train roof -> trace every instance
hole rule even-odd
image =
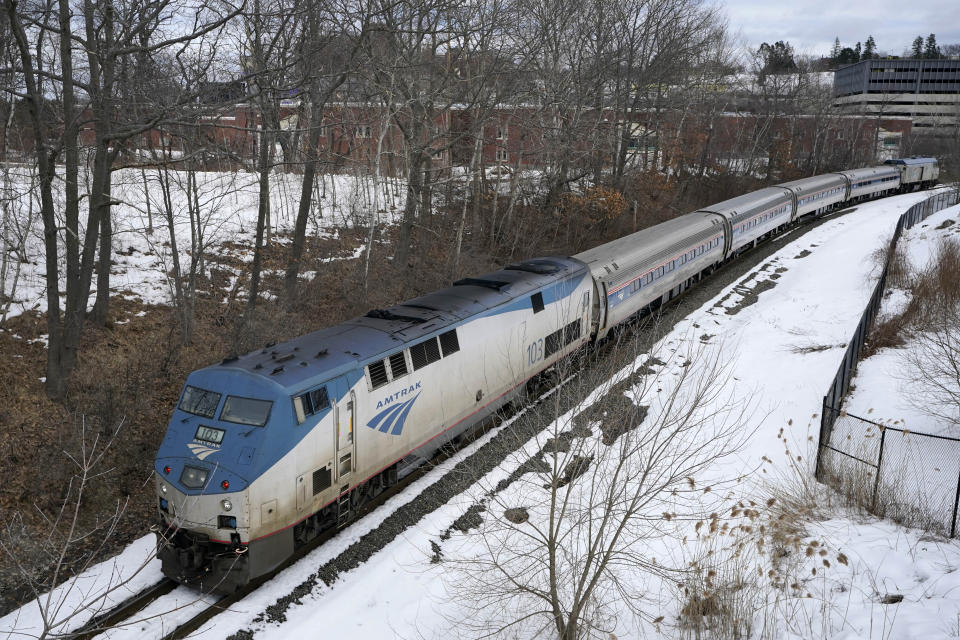
[[[448,327],[534,291],[563,277],[585,271],[584,265],[576,260],[563,257],[548,257],[528,260],[509,265],[503,269],[477,277],[460,280],[451,286],[387,308],[374,310],[338,325],[318,330],[282,343],[270,344],[259,350],[237,357],[229,357],[205,370],[240,370],[295,392],[340,375],[408,344],[438,333]]]
[[[719,217],[713,213],[693,212],[655,225],[582,252],[573,256],[588,265],[595,278],[610,285],[615,285],[633,276],[639,267],[659,261],[665,255],[671,253],[695,240],[722,231],[722,223]]]
[[[727,217],[733,217],[740,213],[754,211],[757,207],[772,206],[782,202],[787,202],[791,200],[791,195],[787,190],[781,187],[768,187],[701,208],[699,211],[714,213]]]
[[[884,164],[911,165],[935,163],[937,162],[936,158],[930,157],[913,157],[911,158],[887,159]]]
[[[793,191],[799,195],[804,195],[808,192],[833,186],[845,186],[846,182],[845,178],[838,173],[828,173],[781,183],[776,186],[787,188]]]
[[[869,177],[881,175],[891,175],[899,172],[898,168],[892,166],[882,165],[880,166],[876,166],[856,169],[844,170],[840,171],[841,174],[853,179],[860,179],[865,177]]]

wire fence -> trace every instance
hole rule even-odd
[[[960,438],[916,432],[886,424],[882,424],[829,407],[823,409],[833,424],[831,442],[821,446],[818,468],[818,479],[835,487],[846,495],[854,496],[858,504],[865,505],[871,513],[901,522],[906,522],[953,538],[958,532],[958,508],[960,501]]]
[[[816,479],[857,495],[859,503],[869,505],[873,513],[922,523],[951,537],[957,534],[957,509],[960,498],[960,439],[909,431],[847,414],[840,408],[856,370],[860,354],[879,309],[892,256],[902,232],[936,212],[960,202],[960,190],[955,189],[939,193],[910,208],[900,217],[887,253],[887,260],[865,310],[848,345],[842,361],[823,401],[816,468]]]

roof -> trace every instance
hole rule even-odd
[[[891,159],[886,161],[885,164],[909,165],[913,165],[935,163],[938,161],[934,158],[930,157],[914,157],[910,158]]]
[[[227,358],[205,370],[243,371],[293,391],[333,378],[416,341],[529,293],[557,280],[558,275],[571,275],[585,268],[579,261],[563,257],[551,257],[528,260],[482,276],[460,280],[452,286],[384,309],[376,310],[338,325],[318,330],[282,343],[270,344],[259,350],[237,357]]]

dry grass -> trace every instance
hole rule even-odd
[[[960,306],[960,241],[944,238],[938,244],[934,255],[929,264],[922,268],[912,266],[900,248],[891,255],[887,249],[879,249],[873,253],[873,260],[882,267],[883,260],[890,257],[890,265],[887,278],[887,288],[902,289],[909,292],[911,298],[902,313],[879,319],[871,330],[863,357],[868,357],[883,348],[901,347],[912,332],[925,330],[936,324],[943,316],[943,311]]]

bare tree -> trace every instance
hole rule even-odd
[[[355,11],[351,5],[319,2],[308,6],[298,45],[303,85],[309,111],[309,131],[304,150],[304,168],[294,234],[286,269],[284,286],[287,302],[292,301],[295,292],[306,235],[306,229],[315,190],[315,176],[320,162],[322,138],[325,132],[324,111],[337,92],[354,72],[360,58],[360,51],[370,18],[362,5]],[[379,152],[384,135],[380,135],[376,162],[379,167]]]
[[[612,368],[601,369],[609,380],[591,392],[598,378],[584,374],[545,401],[528,419],[539,421],[544,429],[517,454],[518,469],[499,485],[483,488],[484,519],[477,532],[467,534],[462,555],[442,558],[455,568],[450,588],[459,602],[468,603],[467,626],[482,635],[508,633],[520,637],[553,637],[570,640],[610,631],[610,621],[617,610],[628,609],[641,616],[643,594],[633,592],[630,576],[638,571],[669,575],[672,567],[650,556],[644,542],[665,535],[677,510],[696,517],[713,487],[700,485],[699,475],[709,466],[734,453],[746,439],[747,404],[731,394],[726,361],[719,350],[696,343],[664,356],[666,363],[640,354],[634,345],[620,344]],[[625,369],[617,370],[629,353]]]
[[[46,388],[50,397],[63,398],[76,361],[90,294],[98,244],[102,247],[98,272],[98,318],[105,319],[109,290],[110,238],[110,171],[124,143],[157,125],[170,112],[172,104],[162,101],[149,111],[121,109],[117,102],[119,72],[133,65],[133,58],[143,59],[184,48],[217,31],[237,13],[230,8],[194,5],[190,0],[168,0],[148,5],[124,5],[86,0],[76,7],[66,0],[41,4],[28,4],[7,0],[3,6],[18,53],[18,83],[5,89],[24,99],[33,130],[33,150],[37,165],[40,212],[44,228],[48,345]],[[81,127],[92,132],[94,139],[93,179],[89,194],[80,194]],[[63,207],[57,207],[54,191],[56,163],[63,156]],[[60,302],[60,246],[65,248],[66,304]],[[177,32],[168,32],[160,26],[171,22],[183,24],[174,17],[188,14],[196,17]],[[88,208],[84,230],[80,226],[80,203],[86,196]],[[189,102],[189,97],[179,97],[173,105]],[[87,68],[74,65],[85,57]],[[139,119],[125,119],[132,114],[139,114]]]

